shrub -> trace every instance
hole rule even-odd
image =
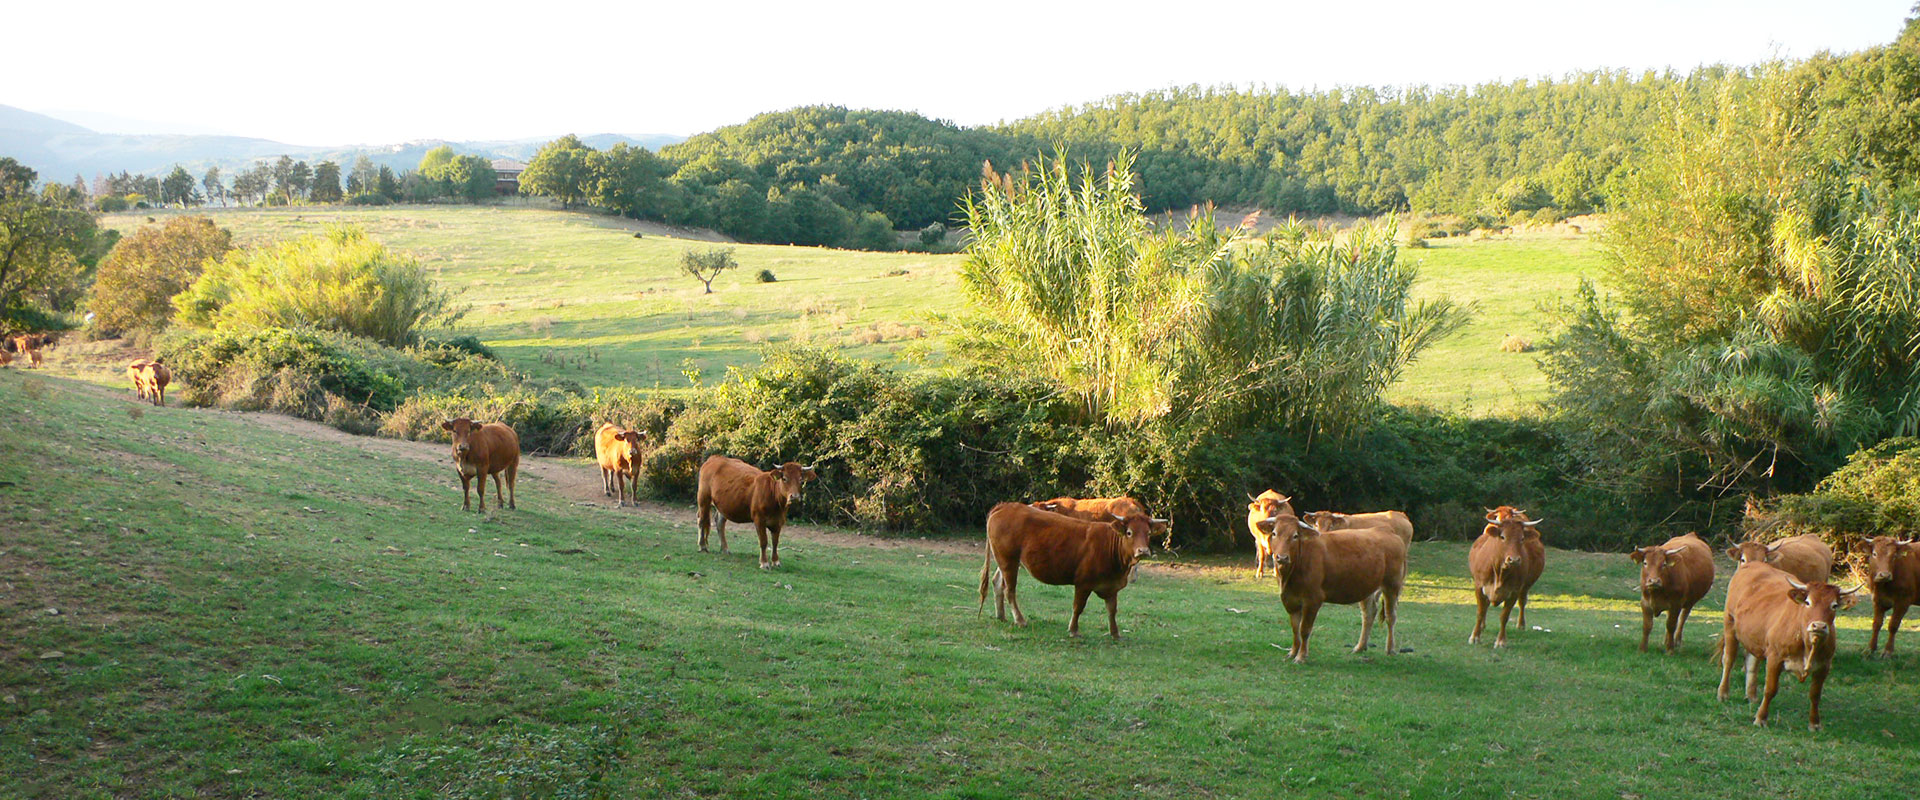
[[[1881,534],[1910,539],[1920,533],[1920,439],[1903,437],[1886,440],[1850,455],[1846,464],[1827,477],[1811,493],[1783,495],[1751,507],[1745,526],[1749,534],[1767,538],[1806,533],[1818,535],[1839,553],[1849,553],[1857,543]]]
[[[772,283],[777,281],[775,274],[769,269],[761,269],[757,276],[757,282],[762,283]]]
[[[87,306],[95,315],[91,325],[104,335],[164,330],[174,312],[172,297],[186,290],[201,274],[206,261],[221,259],[231,248],[231,234],[204,217],[173,217],[158,227],[143,227],[119,241],[102,262]]]
[[[270,410],[319,421],[341,403],[365,409],[368,414],[385,413],[398,407],[406,396],[418,390],[459,386],[470,392],[504,391],[523,384],[524,379],[492,360],[476,356],[448,357],[443,346],[427,356],[420,350],[400,350],[338,332],[303,329],[266,328],[261,330],[204,332],[177,330],[158,341],[155,354],[171,366],[184,403],[247,410]]]
[[[245,330],[275,327],[319,327],[371,338],[394,346],[411,343],[420,325],[451,317],[451,300],[412,257],[395,254],[354,227],[333,227],[325,232],[258,248],[235,251],[207,267],[206,272],[175,300],[181,324],[209,330]]]
[[[929,224],[919,232],[919,241],[924,247],[932,248],[940,244],[946,239],[947,229],[945,225],[939,222],[934,222]]]
[[[131,206],[124,196],[105,195],[97,198],[95,204],[96,209],[103,213],[123,212],[129,210]]]

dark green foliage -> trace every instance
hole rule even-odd
[[[1906,437],[1889,439],[1850,455],[1846,464],[1827,477],[1811,493],[1782,495],[1756,509],[1748,524],[1751,529],[1767,531],[1769,537],[1805,533],[1818,534],[1839,553],[1847,552],[1863,541],[1882,534],[1908,540],[1920,534],[1920,439]]]
[[[777,281],[775,274],[769,269],[761,269],[756,277],[757,282],[762,283],[772,283]]]
[[[706,293],[712,293],[711,282],[725,271],[735,269],[739,266],[733,254],[733,248],[712,248],[703,250],[687,250],[682,253],[680,264],[683,271],[702,282]]]

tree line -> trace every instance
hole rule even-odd
[[[463,155],[444,145],[428,151],[415,169],[397,172],[362,155],[344,173],[339,163],[328,160],[312,164],[284,155],[229,174],[212,165],[198,178],[178,164],[165,176],[137,175],[126,171],[96,177],[90,185],[78,175],[70,186],[82,199],[90,198],[97,211],[112,212],[154,206],[189,208],[207,205],[276,205],[347,203],[376,206],[394,203],[478,202],[495,196],[498,176],[489,159],[475,155]]]

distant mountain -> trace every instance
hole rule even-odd
[[[177,164],[198,175],[211,165],[229,172],[284,155],[312,163],[331,159],[347,169],[360,154],[397,170],[415,167],[429,149],[448,144],[460,153],[526,161],[546,142],[559,136],[500,141],[460,141],[426,140],[386,145],[357,145],[322,147],[292,145],[265,139],[234,136],[164,134],[105,134],[49,116],[0,104],[0,156],[11,157],[36,170],[43,180],[69,181],[76,174],[91,180],[94,175],[125,171],[140,174],[163,174]],[[580,138],[598,149],[621,143],[655,149],[681,141],[686,137],[661,134],[640,135],[598,134]]]

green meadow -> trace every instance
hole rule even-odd
[[[875,539],[801,527],[785,536],[782,571],[760,572],[747,546],[725,556],[695,553],[691,508],[620,510],[598,501],[589,464],[537,459],[522,469],[518,511],[466,514],[441,446],[359,438],[276,416],[140,406],[121,392],[48,375],[0,369],[0,643],[0,794],[9,797],[1117,797],[1885,797],[1914,782],[1913,650],[1886,662],[1863,659],[1865,613],[1844,613],[1822,733],[1807,732],[1805,686],[1786,682],[1770,728],[1754,728],[1747,703],[1714,701],[1718,592],[1698,611],[1679,655],[1638,654],[1635,566],[1622,555],[1552,551],[1527,623],[1505,651],[1464,644],[1472,619],[1462,544],[1417,543],[1397,654],[1346,652],[1359,624],[1351,607],[1325,611],[1306,666],[1283,661],[1287,635],[1273,583],[1252,577],[1250,559],[1158,557],[1121,596],[1122,641],[1065,637],[1069,590],[1022,582],[1025,630],[978,614],[980,550],[968,539]]]
[[[955,276],[962,256],[867,252],[771,245],[733,245],[740,267],[716,279],[712,295],[677,267],[686,249],[720,246],[622,218],[524,207],[425,206],[421,207],[204,210],[246,246],[346,223],[362,226],[386,244],[414,254],[469,308],[456,330],[478,336],[515,367],[537,377],[573,379],[587,386],[686,387],[689,364],[707,380],[717,379],[728,366],[753,365],[766,342],[802,342],[835,346],[854,356],[919,368],[945,363],[952,319],[966,310]],[[1435,239],[1428,249],[1402,249],[1401,256],[1422,265],[1421,294],[1479,304],[1473,324],[1424,356],[1388,394],[1391,400],[1483,415],[1526,412],[1545,395],[1546,383],[1532,355],[1500,352],[1501,338],[1510,333],[1536,340],[1541,330],[1540,303],[1571,292],[1580,276],[1598,273],[1600,249],[1591,236],[1541,232],[1504,239]],[[126,232],[167,211],[110,215],[102,224]],[[761,270],[771,271],[776,282],[758,283]]]

